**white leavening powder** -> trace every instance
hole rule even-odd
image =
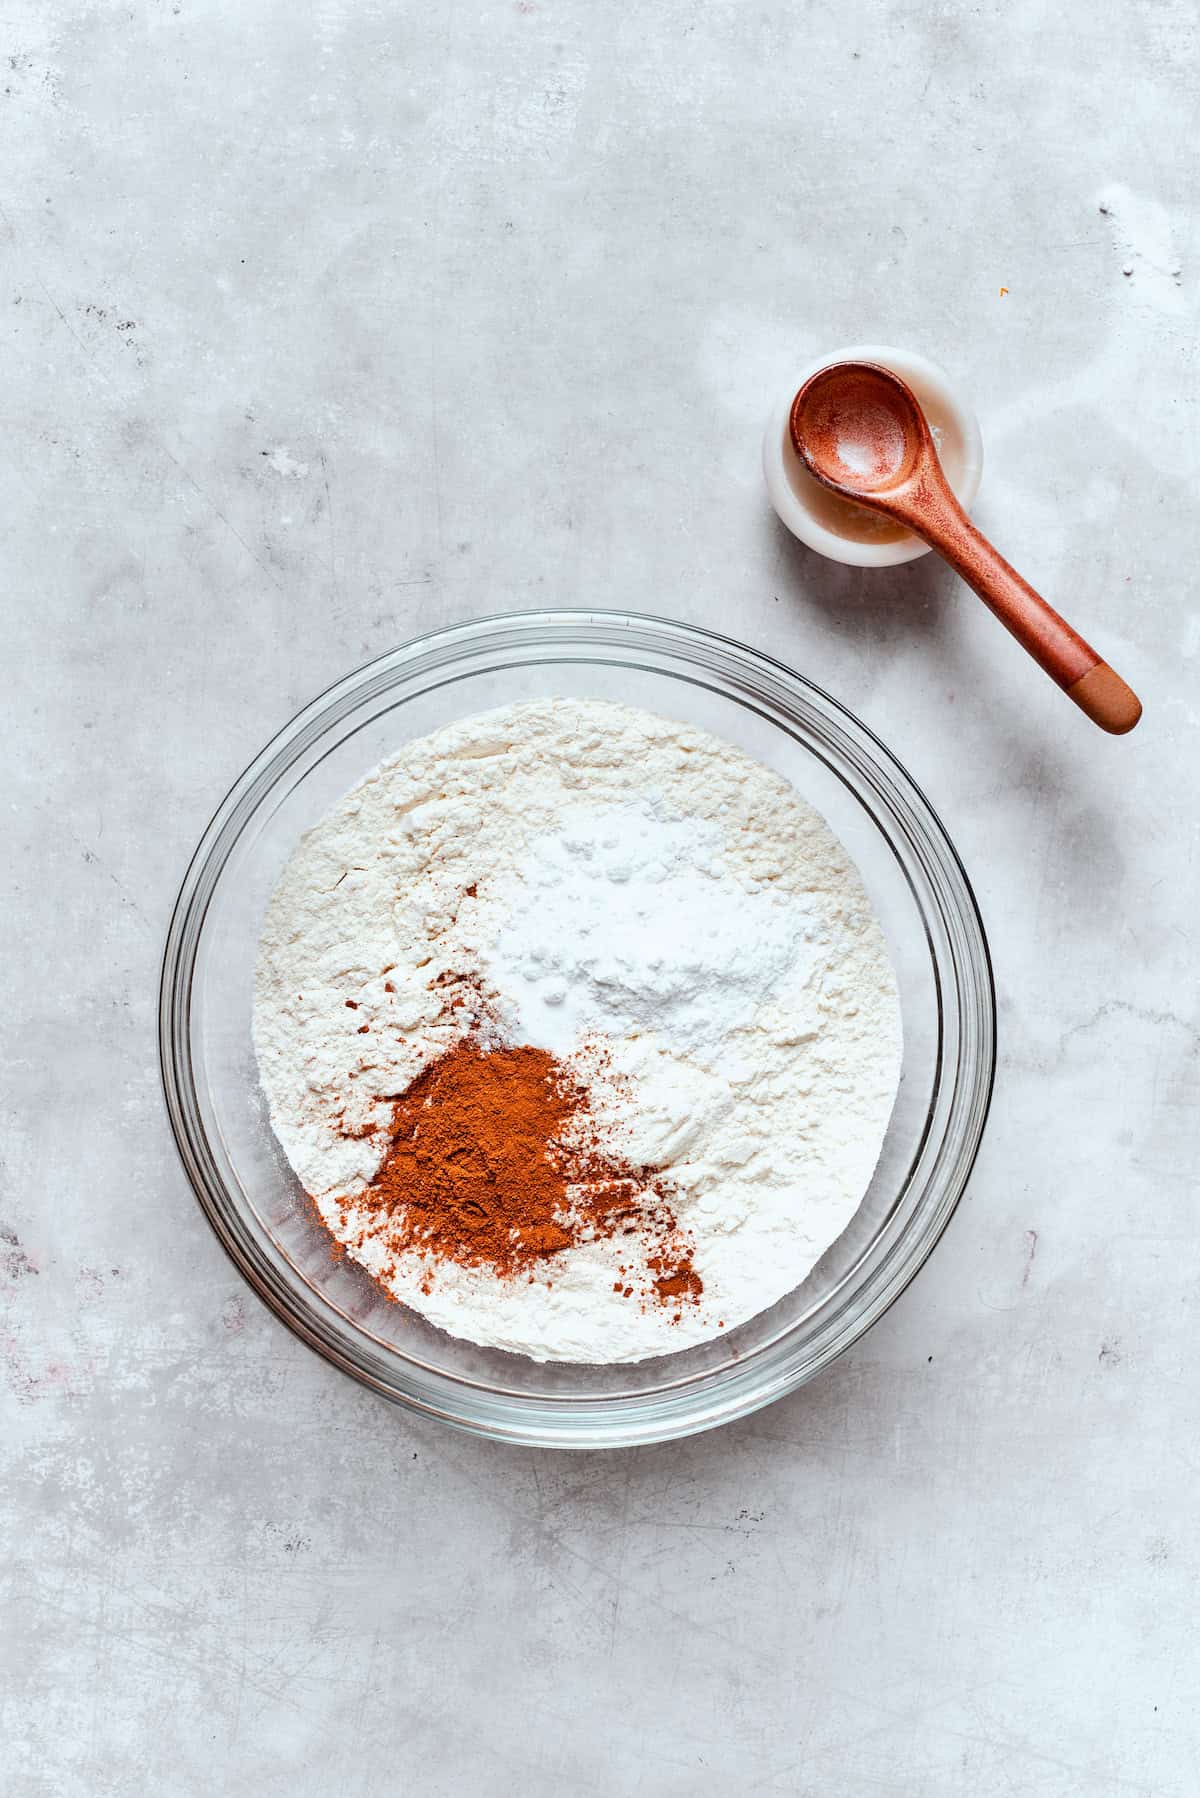
[[[355,789],[298,845],[267,911],[258,958],[254,1037],[275,1133],[330,1230],[396,1296],[454,1335],[546,1360],[629,1361],[678,1349],[732,1329],[794,1288],[847,1224],[871,1179],[895,1096],[900,1066],[899,996],[882,936],[851,861],[818,815],[785,782],[724,741],[648,713],[606,703],[556,700],[475,716],[412,744]],[[625,1162],[659,1169],[704,1292],[679,1311],[628,1294],[618,1272],[630,1249],[618,1240],[584,1242],[547,1257],[532,1279],[502,1279],[487,1269],[390,1254],[359,1197],[383,1161],[394,1099],[468,1027],[445,1007],[447,990],[466,982],[485,994],[508,1042],[533,1044],[567,1060],[589,1087],[592,1112]]]
[[[553,830],[532,840],[515,870],[497,882],[495,898],[507,916],[484,963],[501,994],[512,997],[518,1039],[565,1056],[594,1031],[624,1039],[656,1031],[673,1053],[714,1065],[736,1032],[751,1023],[760,1007],[786,987],[799,997],[813,966],[815,914],[802,898],[762,890],[749,905],[745,889],[724,872],[726,840],[720,822],[696,816],[664,817],[650,798],[641,796],[624,804],[565,808]]]

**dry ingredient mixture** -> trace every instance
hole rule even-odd
[[[453,1334],[541,1359],[624,1362],[689,1346],[745,1321],[795,1287],[850,1220],[876,1163],[898,1082],[901,1032],[894,973],[855,868],[827,827],[785,782],[729,744],[678,723],[610,703],[558,700],[478,715],[413,743],[354,790],[298,846],[269,905],[260,945],[255,1012],[257,1054],[276,1135],[337,1245],[360,1261],[386,1291]]]
[[[424,1070],[395,1106],[384,1163],[371,1185],[372,1200],[388,1219],[389,1245],[396,1256],[415,1249],[430,1258],[422,1289],[431,1292],[436,1260],[489,1269],[497,1278],[532,1277],[542,1262],[584,1239],[637,1238],[647,1280],[639,1281],[645,1296],[665,1305],[697,1297],[701,1286],[665,1192],[655,1182],[655,1170],[628,1166],[612,1154],[603,1134],[589,1119],[586,1086],[545,1050],[488,1043],[467,1035]],[[622,1290],[636,1274],[623,1263],[618,1270]]]

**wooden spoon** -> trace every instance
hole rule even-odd
[[[934,548],[972,588],[1045,671],[1096,724],[1115,735],[1130,731],[1141,717],[1141,703],[1121,677],[1024,580],[971,522],[949,487],[925,415],[908,385],[890,370],[869,362],[839,362],[817,371],[797,393],[790,414],[790,435],[797,454],[817,481],[843,498],[891,517]]]

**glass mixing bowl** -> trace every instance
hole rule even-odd
[[[160,994],[160,1050],[166,1101],[179,1150],[197,1197],[226,1251],[263,1300],[312,1348],[380,1394],[469,1430],[512,1442],[586,1448],[642,1443],[695,1433],[753,1411],[805,1382],[857,1339],[909,1283],[945,1229],[970,1173],[988,1111],[994,1064],[994,995],[987,944],[973,894],[947,833],[908,774],[864,726],[808,681],[763,654],[696,627],[613,612],[549,611],[500,616],[425,636],[350,674],[305,708],[243,773],[209,825],[186,874],[168,934]],[[801,1286],[767,1311],[710,1343],[632,1366],[542,1364],[454,1339],[385,1297],[351,1259],[338,1257],[273,1137],[251,1042],[253,969],[263,908],[296,841],[336,800],[403,743],[474,712],[549,696],[618,700],[686,722],[732,742],[787,779],[824,816],[854,858],[889,941],[901,992],[905,1047],[899,1093],[876,1173],[854,1220]]]

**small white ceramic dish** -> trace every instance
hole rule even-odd
[[[968,512],[977,495],[983,470],[982,440],[976,416],[941,367],[914,352],[878,345],[858,345],[826,353],[798,371],[793,387],[772,414],[764,435],[763,456],[764,475],[773,507],[784,525],[800,540],[830,559],[856,566],[882,567],[906,563],[928,553],[928,545],[886,518],[850,504],[822,488],[800,463],[790,440],[789,417],[795,393],[812,374],[832,363],[851,360],[877,362],[898,374],[914,392],[929,421],[945,472],[958,500]]]

